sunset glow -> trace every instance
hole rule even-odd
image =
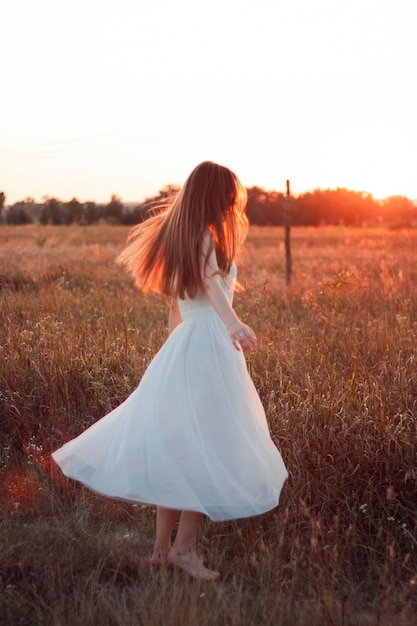
[[[0,189],[11,203],[29,196],[39,200],[46,195],[67,199],[107,201],[114,192],[125,201],[139,201],[169,183],[181,184],[195,164],[204,159],[216,160],[234,169],[245,185],[282,190],[288,177],[295,193],[318,188],[344,187],[371,192],[377,199],[398,193],[417,199],[415,152],[417,141],[417,84],[414,77],[417,46],[414,30],[416,11],[414,0],[328,0],[281,2],[274,0],[214,0],[205,8],[193,0],[119,0],[76,0],[66,5],[49,0],[11,0],[1,11],[2,101],[0,107]]]

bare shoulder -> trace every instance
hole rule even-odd
[[[218,269],[218,265],[214,240],[211,233],[207,230],[204,234],[201,253],[204,267],[209,267],[217,271]]]
[[[202,247],[201,251],[204,258],[208,257],[211,252],[214,248],[214,241],[211,232],[207,229],[206,229],[203,235],[202,243]]]

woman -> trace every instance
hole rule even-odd
[[[275,507],[288,472],[270,436],[263,407],[247,370],[242,351],[249,351],[256,347],[256,337],[252,329],[240,320],[232,306],[236,269],[235,261],[247,235],[248,223],[245,213],[246,193],[236,176],[229,169],[211,162],[203,162],[194,169],[171,206],[134,228],[127,247],[117,258],[134,276],[137,286],[144,291],[150,290],[170,296],[169,337],[149,366],[135,391],[118,407],[79,436],[54,452],[53,457],[64,473],[104,495],[157,506],[156,538],[151,563],[153,567],[174,566],[199,579],[216,580],[218,573],[205,568],[196,551],[198,527],[205,514],[215,521],[258,515]],[[181,514],[175,541],[171,543],[172,529],[179,510]]]

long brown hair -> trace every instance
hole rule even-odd
[[[132,229],[128,239],[128,245],[117,258],[117,262],[126,266],[133,275],[137,286],[144,291],[154,291],[168,295],[184,298],[186,293],[192,298],[198,292],[205,293],[203,278],[202,253],[203,241],[207,231],[211,232],[220,272],[228,273],[241,245],[245,240],[248,229],[248,220],[245,213],[246,199],[246,191],[235,174],[226,167],[207,161],[197,166],[192,172],[170,207],[165,209]]]

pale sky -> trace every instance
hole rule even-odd
[[[0,9],[0,67],[1,89],[0,112],[0,186],[9,204],[30,196],[40,201],[43,196],[104,202],[115,192],[125,201],[140,201],[169,183],[181,184],[196,164],[209,158],[233,169],[245,185],[283,190],[288,177],[295,193],[339,186],[372,193],[377,199],[398,193],[417,199],[417,0],[111,0],[3,0]]]

